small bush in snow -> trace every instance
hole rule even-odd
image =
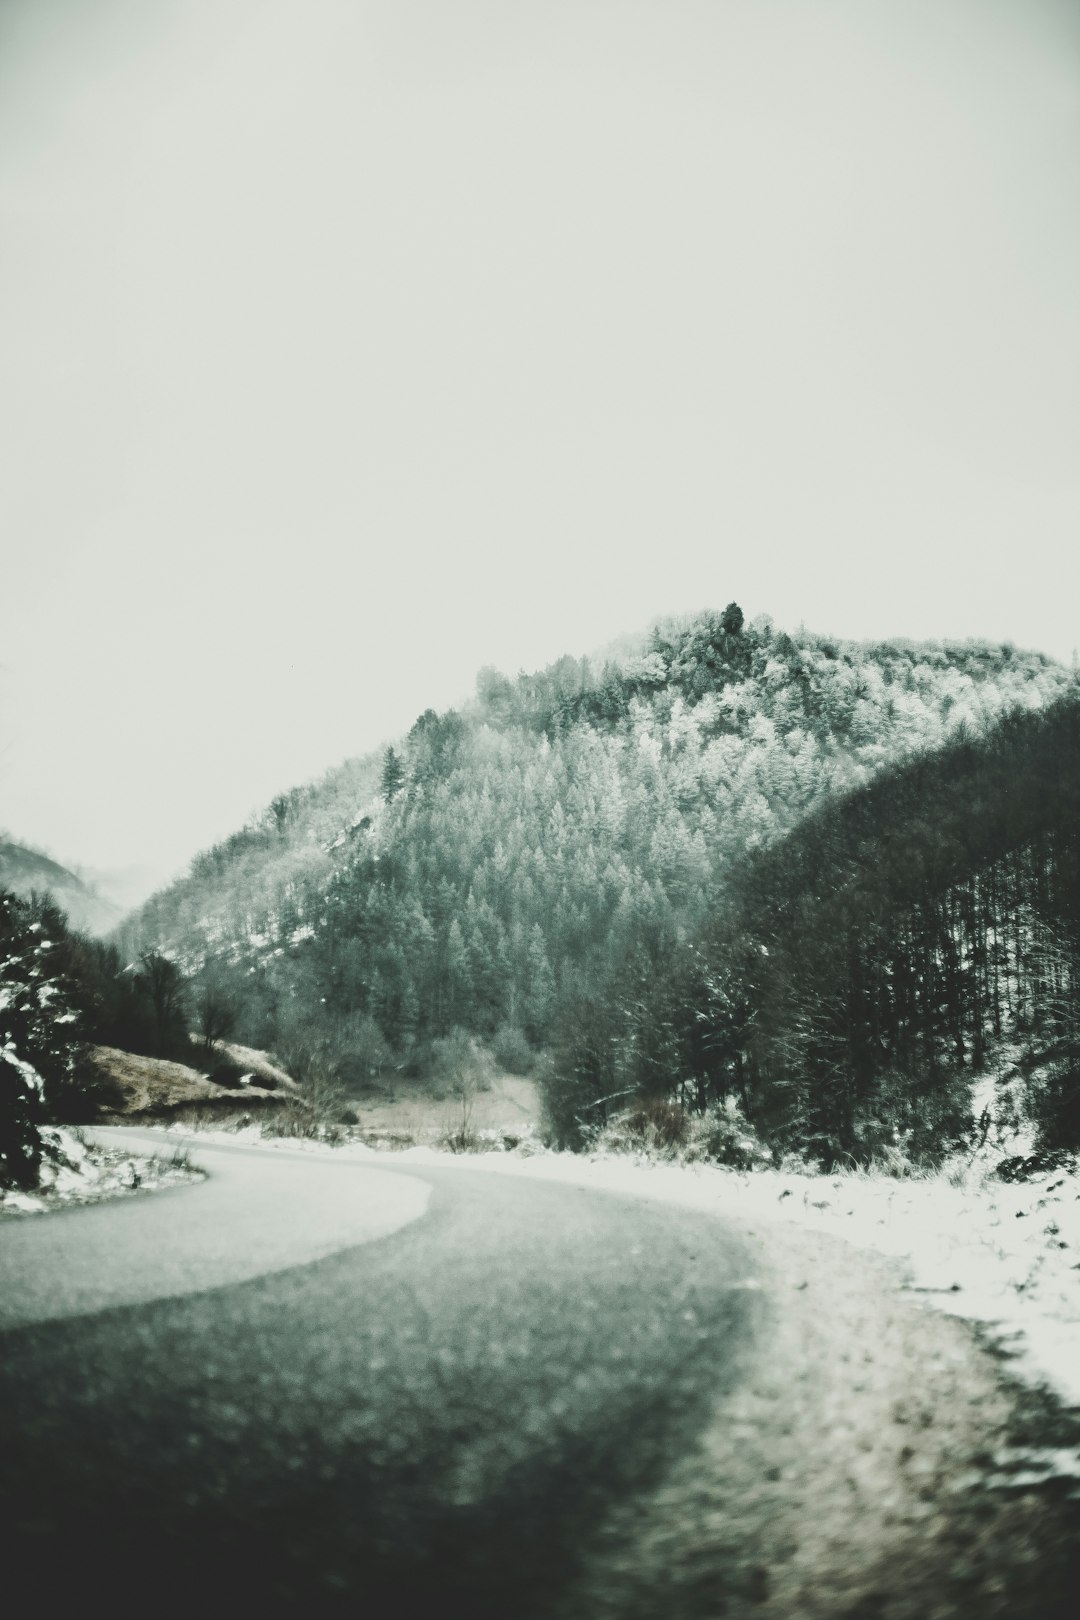
[[[771,1165],[774,1159],[768,1148],[764,1146],[733,1100],[728,1098],[724,1103],[709,1109],[705,1114],[692,1117],[688,1157],[744,1171]]]
[[[594,1146],[604,1151],[633,1153],[688,1162],[709,1162],[740,1170],[747,1170],[772,1164],[772,1155],[757,1137],[753,1129],[731,1100],[696,1115],[668,1099],[651,1099],[616,1115],[596,1134]]]
[[[642,1153],[667,1158],[676,1157],[689,1141],[690,1133],[689,1117],[683,1108],[665,1099],[653,1099],[638,1103],[635,1107],[619,1112],[598,1131],[595,1138],[595,1147],[610,1152]]]

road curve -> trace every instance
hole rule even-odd
[[[22,1296],[0,1337],[0,1557],[9,1591],[27,1579],[44,1614],[107,1583],[112,1613],[299,1613],[552,1616],[612,1503],[656,1484],[671,1457],[689,1450],[718,1398],[740,1381],[767,1311],[762,1294],[744,1286],[753,1263],[745,1242],[712,1217],[567,1188],[418,1166],[405,1172],[294,1154],[200,1148],[211,1178],[204,1186],[16,1223]],[[289,1262],[265,1223],[317,1248]],[[399,1229],[369,1242],[383,1199]]]
[[[431,1187],[416,1177],[346,1164],[328,1154],[317,1158],[287,1151],[270,1153],[246,1146],[208,1146],[194,1138],[164,1138],[160,1132],[115,1126],[91,1133],[104,1143],[144,1154],[170,1154],[178,1145],[190,1150],[193,1164],[210,1172],[204,1182],[6,1223],[0,1241],[0,1330],[229,1285],[310,1262],[343,1249],[382,1238],[425,1213]]]

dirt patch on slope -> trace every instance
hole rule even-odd
[[[166,1116],[180,1109],[192,1106],[235,1109],[278,1101],[273,1091],[253,1084],[237,1088],[228,1088],[215,1084],[199,1071],[179,1063],[142,1056],[106,1046],[90,1047],[89,1059],[115,1099],[103,1114],[104,1118],[127,1119]]]
[[[1003,1475],[1000,1462],[1007,1449],[1034,1442],[1033,1397],[1022,1398],[969,1325],[921,1307],[903,1288],[900,1267],[822,1234],[775,1227],[747,1235],[759,1263],[744,1285],[766,1289],[773,1315],[736,1392],[713,1411],[694,1450],[675,1467],[653,1495],[619,1510],[603,1529],[562,1616],[569,1620],[694,1620],[718,1616],[764,1620],[974,1620],[1045,1620],[1070,1611],[1080,1571],[1080,1513],[1064,1481],[1024,1487],[1022,1470]],[[1080,1438],[1069,1417],[1041,1404],[1042,1443]]]
[[[272,1061],[266,1052],[231,1041],[217,1040],[213,1044],[209,1057],[215,1060],[225,1059],[239,1071],[250,1075],[251,1082],[268,1090],[296,1091],[297,1087],[296,1081],[279,1066]],[[205,1046],[200,1036],[193,1033],[190,1037],[193,1046],[205,1053]]]

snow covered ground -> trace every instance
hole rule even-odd
[[[59,1158],[42,1163],[39,1187],[33,1193],[0,1189],[0,1217],[41,1213],[70,1205],[93,1202],[126,1194],[202,1179],[201,1174],[190,1167],[181,1151],[165,1144],[163,1157],[148,1157],[102,1147],[84,1139],[80,1132],[61,1127],[48,1129],[45,1134],[59,1150]]]
[[[1018,1375],[1047,1384],[1070,1405],[1080,1405],[1080,1175],[1058,1171],[1013,1184],[995,1178],[985,1155],[942,1175],[907,1179],[856,1173],[827,1176],[768,1170],[739,1173],[712,1166],[667,1164],[620,1156],[490,1154],[468,1157],[470,1167],[500,1173],[521,1174],[633,1194],[754,1222],[783,1221],[828,1233],[903,1261],[910,1287],[939,1309],[991,1326],[995,1337],[1013,1353]],[[400,1156],[405,1160],[449,1158],[414,1149]]]

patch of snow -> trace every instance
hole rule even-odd
[[[189,1168],[179,1157],[171,1160],[137,1156],[87,1142],[79,1133],[63,1127],[50,1128],[44,1133],[54,1156],[45,1157],[40,1168],[38,1188],[29,1193],[0,1189],[0,1217],[44,1212],[70,1205],[91,1202],[140,1190],[152,1190],[202,1179],[200,1173]]]
[[[39,1213],[44,1212],[47,1206],[44,1200],[29,1194],[12,1190],[0,1193],[0,1210],[22,1213]]]
[[[13,1042],[9,1041],[0,1046],[0,1053],[9,1065],[22,1075],[23,1079],[31,1089],[39,1094],[43,1092],[44,1082],[34,1067],[27,1061],[19,1057]]]
[[[1019,1489],[1041,1485],[1055,1479],[1080,1479],[1080,1453],[1071,1448],[1031,1448],[1003,1447],[994,1453],[993,1462],[999,1473],[991,1476],[986,1482],[990,1487]]]
[[[298,1152],[326,1156],[385,1161],[388,1155],[358,1141],[348,1141],[338,1144],[314,1138],[282,1136],[264,1136],[262,1124],[251,1122],[237,1128],[211,1127],[193,1129],[190,1125],[176,1123],[160,1126],[139,1126],[140,1131],[159,1133],[164,1137],[193,1147],[201,1144],[234,1146],[239,1144],[274,1151]],[[396,1153],[395,1159],[405,1155]]]
[[[927,1306],[989,1326],[1023,1379],[1050,1387],[1069,1404],[1080,1404],[1080,1172],[1049,1171],[1020,1184],[1001,1181],[992,1172],[993,1161],[987,1154],[933,1176],[899,1179],[856,1172],[830,1176],[774,1170],[738,1172],[711,1165],[678,1165],[625,1156],[502,1153],[453,1155],[426,1148],[409,1150],[398,1157],[415,1162],[454,1164],[491,1173],[524,1175],[654,1199],[753,1222],[784,1221],[833,1235],[901,1262],[911,1291]]]

